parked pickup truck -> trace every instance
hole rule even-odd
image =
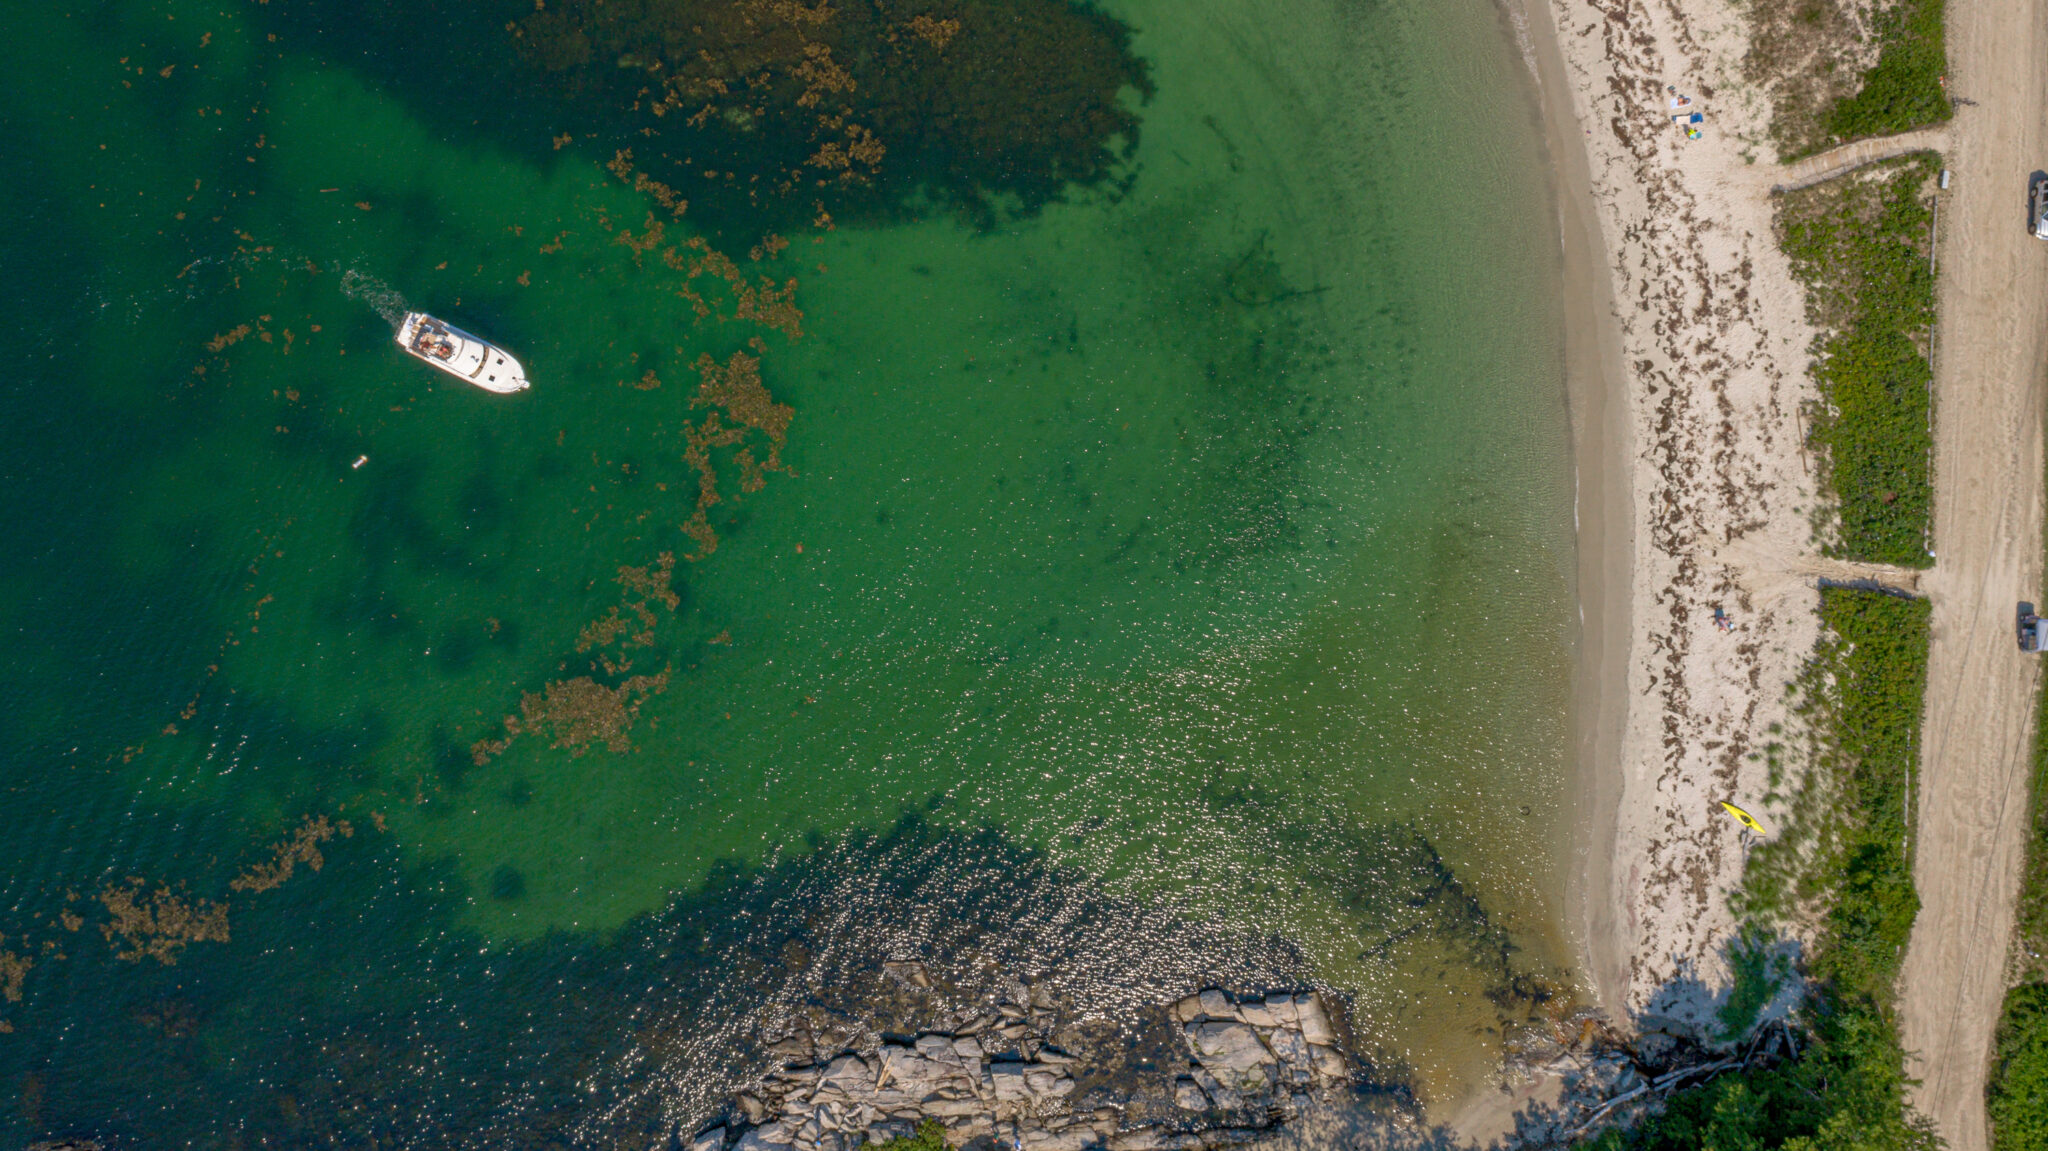
[[[2017,607],[2017,640],[2021,652],[2039,653],[2048,647],[2048,621],[2036,614],[2033,604],[2023,601]]]
[[[2032,178],[2029,193],[2029,221],[2032,233],[2036,239],[2048,240],[2048,175],[2037,171]]]

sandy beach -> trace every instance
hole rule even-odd
[[[1584,617],[1577,715],[1584,820],[1573,908],[1593,986],[1611,1018],[1638,1031],[1700,1032],[1728,978],[1722,951],[1733,926],[1725,895],[1741,878],[1744,836],[1717,804],[1728,799],[1773,820],[1759,750],[1785,716],[1785,688],[1816,639],[1816,580],[1871,578],[1929,596],[1934,614],[1916,877],[1923,901],[1901,987],[1901,1025],[1920,1085],[1914,1100],[1957,1151],[1986,1147],[1983,1092],[2026,833],[2026,775],[2038,665],[2013,651],[2008,632],[2013,599],[2039,597],[2042,507],[2040,382],[2048,365],[2048,267],[2012,210],[2044,144],[2040,110],[2048,100],[2040,0],[2005,6],[1958,0],[1948,5],[1953,91],[1968,97],[1953,125],[1843,147],[1781,167],[1766,136],[1770,102],[1740,75],[1748,31],[1735,4],[1644,0],[1555,0],[1520,19],[1550,128],[1567,278]],[[1802,291],[1772,236],[1772,192],[1836,177],[1866,162],[1929,147],[1943,152],[1958,181],[1942,220],[1936,367],[1936,567],[1924,573],[1825,560],[1810,525],[1817,481],[1800,412],[1813,393]],[[1670,117],[1700,111],[1702,139],[1687,140]],[[1735,621],[1729,633],[1714,625],[1716,607]]]
[[[1770,190],[1778,171],[1763,139],[1769,104],[1738,80],[1746,32],[1733,6],[1608,1],[1554,4],[1530,25],[1540,61],[1546,31],[1554,35],[1588,178],[1576,185],[1569,150],[1560,143],[1565,234],[1576,216],[1596,219],[1606,258],[1608,313],[1574,323],[1575,342],[1593,342],[1574,390],[1580,483],[1581,597],[1586,612],[1579,732],[1588,822],[1576,909],[1593,982],[1609,1015],[1637,1029],[1698,1033],[1727,977],[1722,948],[1733,925],[1724,897],[1742,874],[1742,829],[1717,806],[1728,799],[1769,817],[1760,749],[1785,716],[1784,689],[1816,638],[1812,577],[1821,573],[1808,520],[1816,485],[1799,412],[1812,393],[1804,372],[1811,336],[1801,293],[1773,239]],[[1672,116],[1702,113],[1701,139],[1688,139]],[[1716,608],[1734,622],[1730,631],[1715,625]]]
[[[1770,819],[1760,747],[1785,716],[1785,686],[1816,641],[1814,576],[1868,574],[1819,559],[1808,516],[1816,483],[1799,412],[1813,392],[1804,372],[1811,337],[1802,294],[1772,236],[1771,186],[1786,177],[1763,141],[1769,103],[1739,83],[1746,33],[1734,5],[1631,0],[1541,0],[1510,14],[1535,79],[1551,154],[1565,288],[1565,348],[1577,488],[1581,630],[1576,702],[1578,845],[1569,914],[1581,941],[1587,981],[1610,1020],[1627,1030],[1702,1034],[1727,975],[1722,950],[1733,927],[1725,894],[1741,878],[1743,831],[1717,804],[1730,799]],[[1540,1083],[1466,1109],[1454,1126],[1480,1141],[1499,1135],[1513,1107],[1546,1091]],[[1702,112],[1702,138],[1690,141],[1671,117]],[[1715,625],[1716,607],[1734,621],[1728,632]]]

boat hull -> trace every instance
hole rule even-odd
[[[406,315],[396,334],[396,343],[408,354],[448,374],[487,391],[504,394],[522,391],[530,386],[522,366],[516,358],[491,343],[422,312],[411,312]]]

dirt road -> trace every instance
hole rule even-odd
[[[1998,1012],[2027,826],[2027,773],[2039,659],[2020,655],[2012,637],[2015,600],[2041,600],[2043,387],[2048,375],[2048,245],[2025,234],[2024,203],[2028,175],[2048,162],[2048,0],[1949,0],[1950,91],[1977,102],[1958,109],[1948,162],[1955,176],[1940,219],[1941,296],[1936,367],[1936,566],[1923,583],[1934,605],[1916,875],[1923,902],[1901,978],[1901,1021],[1921,1109],[1933,1117],[1951,1151],[1983,1151],[1988,1145],[1983,1093]]]

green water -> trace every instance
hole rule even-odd
[[[993,215],[934,204],[816,224],[670,215],[605,169],[608,149],[485,127],[495,107],[524,118],[533,75],[457,92],[290,8],[176,1],[29,7],[6,16],[0,100],[14,145],[0,291],[17,322],[0,379],[6,501],[0,725],[10,816],[0,828],[0,946],[33,963],[0,1011],[0,1125],[12,1135],[150,1129],[182,1143],[376,1129],[393,1142],[573,1127],[615,1096],[688,1124],[719,1103],[709,1046],[648,1047],[646,1019],[683,988],[743,1040],[759,996],[893,957],[942,962],[962,931],[1014,967],[1059,971],[1106,1013],[1218,979],[1318,982],[1342,994],[1373,1077],[1447,1106],[1497,1060],[1500,1031],[1569,997],[1572,961],[1560,931],[1573,553],[1549,195],[1518,56],[1485,0],[1115,2],[1154,92],[1125,91],[1142,131],[1113,176],[1027,211],[996,193]],[[755,492],[720,448],[712,552],[687,533],[700,478],[684,456],[700,357],[740,352],[792,416],[780,462]],[[566,728],[523,732],[495,757],[472,753],[549,682],[667,674],[614,739],[551,747]],[[502,342],[525,360],[534,389],[500,398],[440,377],[391,346],[389,313],[426,309]],[[795,282],[802,334],[693,307],[660,250],[701,233],[755,281]],[[129,884],[224,907],[231,935],[136,959],[103,894]],[[607,671],[577,636],[625,603],[617,575],[668,553],[676,598]],[[275,887],[230,885],[310,817],[350,823]],[[402,1072],[363,1053],[405,1048],[416,1106],[377,1111]],[[744,974],[733,958],[774,946],[788,974]],[[791,244],[745,258],[773,225]]]

